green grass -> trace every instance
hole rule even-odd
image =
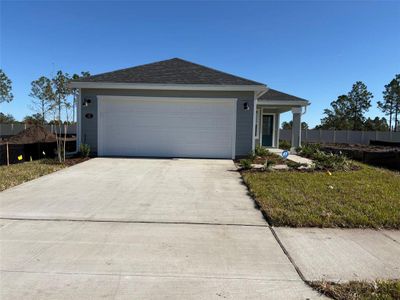
[[[275,226],[312,227],[387,228],[400,228],[400,173],[356,163],[362,167],[356,171],[342,171],[332,172],[330,176],[328,172],[309,172],[287,171],[261,172],[243,171],[242,175],[246,184],[270,222]]]
[[[400,280],[386,280],[388,281],[364,282],[358,282],[354,281],[346,283],[338,283],[316,282],[311,283],[312,286],[320,292],[334,299],[341,300],[391,300],[400,299]]]
[[[18,185],[22,183],[56,171],[66,167],[64,164],[59,163],[54,160],[36,160],[38,161],[26,162],[18,164],[14,164],[9,166],[0,166],[0,192],[8,188]]]

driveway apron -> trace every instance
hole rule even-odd
[[[189,159],[153,159],[97,158],[23,184],[0,193],[1,271],[0,290],[2,299],[214,299],[312,299],[321,297],[304,284],[274,238],[267,224],[249,196],[240,176],[231,160]]]

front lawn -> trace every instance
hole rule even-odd
[[[400,280],[386,280],[388,281],[364,282],[356,282],[354,281],[346,283],[337,283],[315,282],[311,283],[312,286],[320,292],[334,299],[341,300],[355,300],[374,299],[391,300],[400,299]]]
[[[311,172],[289,171],[273,171],[269,172],[241,171],[245,182],[271,224],[275,226],[314,227],[339,227],[358,228],[362,227],[383,228],[400,228],[400,173],[368,166],[363,164],[355,163],[362,168],[358,170],[329,172],[319,171]]]
[[[67,159],[65,164],[61,164],[54,160],[48,159],[44,159],[30,162],[26,162],[12,165],[8,166],[0,166],[0,192],[8,188],[18,185],[22,183],[39,177],[59,170],[71,165],[75,164],[84,160],[85,159],[74,158],[76,159]]]

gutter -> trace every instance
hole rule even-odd
[[[143,83],[126,83],[104,82],[92,82],[74,81],[70,81],[68,85],[70,89],[71,88],[85,88],[92,89],[96,88],[101,89],[132,89],[155,90],[189,90],[200,91],[204,90],[209,91],[253,91],[257,93],[263,94],[269,89],[264,85],[226,85],[204,84],[165,84]]]

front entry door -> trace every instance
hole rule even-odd
[[[262,146],[268,147],[272,147],[273,145],[273,135],[274,115],[263,115],[262,118]]]

